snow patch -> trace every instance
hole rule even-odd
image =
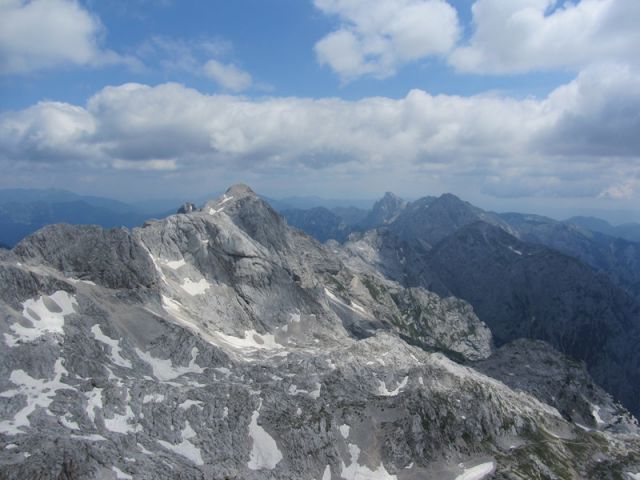
[[[87,403],[86,412],[91,421],[95,424],[95,408],[103,409],[102,398],[102,388],[95,388],[90,392],[84,393],[87,398]]]
[[[75,307],[77,304],[75,297],[64,291],[57,291],[50,296],[44,295],[36,299],[29,299],[22,303],[23,307],[22,315],[31,322],[32,327],[25,327],[17,323],[10,325],[10,328],[16,335],[5,334],[5,339],[7,344],[12,347],[18,345],[19,340],[29,342],[34,340],[47,333],[64,334],[63,328],[65,316],[75,312]]]
[[[176,270],[180,268],[185,265],[186,265],[186,263],[184,259],[179,259],[181,260],[171,261],[163,261],[164,265],[173,270]]]
[[[197,282],[195,282],[188,278],[185,278],[180,286],[185,291],[192,296],[200,295],[205,293],[211,286],[209,282],[205,279],[202,279]]]
[[[495,466],[494,462],[487,462],[464,470],[462,474],[458,475],[455,480],[481,480],[485,477],[490,474],[495,470]]]
[[[298,387],[294,384],[290,385],[288,391],[289,395],[295,396],[299,394],[305,394],[309,395],[312,399],[317,399],[320,397],[321,389],[321,384],[316,382],[314,390],[310,391],[296,388]]]
[[[254,330],[246,330],[244,333],[244,338],[242,338],[224,334],[218,331],[217,335],[225,342],[234,347],[244,349],[256,349],[260,350],[277,349],[283,348],[282,346],[276,342],[274,335],[270,334],[260,334]]]
[[[343,479],[348,480],[356,479],[363,480],[397,480],[397,476],[388,473],[383,464],[380,464],[375,470],[371,470],[369,467],[357,464],[361,452],[359,446],[350,443],[348,446],[351,458],[351,464],[347,467],[342,461],[341,475]]]
[[[95,434],[90,434],[88,435],[71,435],[71,438],[84,440],[95,441],[106,441],[106,438],[101,435]]]
[[[188,459],[197,465],[204,465],[200,449],[197,448],[190,440],[197,437],[196,433],[192,428],[188,420],[185,423],[185,427],[181,432],[181,442],[175,445],[171,443],[161,440],[157,440],[163,447],[176,453]]]
[[[155,377],[159,380],[164,382],[172,380],[189,373],[203,373],[204,369],[195,363],[198,352],[197,346],[192,348],[191,355],[191,360],[188,366],[184,367],[182,366],[174,367],[171,359],[161,359],[154,357],[148,353],[140,350],[136,348],[136,352],[140,358],[151,366]]]
[[[113,418],[103,418],[105,426],[107,429],[115,433],[125,434],[138,432],[142,430],[142,425],[131,425],[130,421],[135,419],[135,416],[129,404],[130,396],[128,390],[125,401],[125,414],[122,415],[113,413]]]
[[[156,393],[152,394],[148,394],[144,395],[143,400],[143,404],[154,402],[152,403],[160,403],[164,401],[165,399],[165,395]]]
[[[132,476],[122,471],[118,468],[112,465],[111,469],[115,472],[117,480],[132,480],[133,478]]]
[[[233,196],[228,196],[225,194],[223,194],[223,196],[220,202],[219,201],[219,205],[222,205],[226,203],[234,198]]]
[[[349,435],[350,431],[350,426],[345,424],[339,426],[339,429],[341,434],[343,438],[347,439]]]
[[[592,405],[592,414],[595,420],[598,425],[604,425],[607,423],[600,417],[599,413],[601,409],[601,407],[600,406]]]
[[[408,376],[405,376],[396,389],[390,391],[388,390],[384,381],[379,381],[378,391],[378,395],[385,396],[397,396],[400,392],[407,384],[408,380]]]
[[[26,404],[21,410],[17,412],[12,420],[5,420],[0,423],[0,432],[10,435],[16,435],[24,432],[23,427],[30,427],[30,422],[28,418],[38,407],[46,409],[48,414],[52,415],[48,408],[59,390],[74,390],[76,389],[61,382],[62,374],[69,374],[64,367],[60,357],[54,364],[54,378],[51,380],[33,378],[23,370],[15,370],[11,372],[9,379],[17,388],[0,393],[0,397],[7,398],[11,398],[15,396],[26,397]]]
[[[113,364],[123,367],[128,368],[133,367],[130,361],[122,357],[120,353],[121,349],[119,340],[115,339],[112,339],[104,334],[101,329],[100,325],[96,324],[90,329],[96,340],[106,345],[110,348],[111,359]]]
[[[283,457],[275,441],[257,422],[262,402],[258,408],[253,412],[249,428],[249,435],[252,440],[252,449],[250,455],[250,459],[248,463],[248,468],[252,470],[258,470],[267,469],[272,470],[281,461]]]
[[[196,406],[200,408],[203,408],[204,403],[201,401],[197,401],[189,399],[179,404],[178,407],[184,410],[186,410],[193,406]]]
[[[370,316],[364,308],[358,304],[352,301],[348,304],[339,298],[328,289],[325,286],[324,291],[326,296],[332,301],[362,316],[368,317]]]
[[[327,465],[324,471],[322,478],[322,480],[331,480],[332,477],[331,474],[330,466],[328,465]]]
[[[82,283],[87,284],[93,286],[97,286],[95,282],[89,280],[79,279],[72,277],[67,277],[67,281],[68,280],[72,283],[77,284]]]
[[[74,421],[68,418],[67,419],[67,415],[59,417],[59,419],[60,423],[65,427],[71,430],[79,430],[80,428],[78,424]]]
[[[509,250],[510,250],[514,253],[521,256],[522,254],[522,252],[513,248],[514,247],[508,246]]]

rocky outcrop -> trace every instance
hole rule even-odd
[[[386,192],[382,198],[375,203],[367,216],[359,225],[364,230],[374,228],[392,223],[401,213],[403,209],[407,206],[407,202],[390,192]]]
[[[178,209],[177,213],[180,214],[188,214],[194,212],[197,208],[195,204],[188,202],[186,203],[185,203]]]
[[[543,400],[456,362],[486,358],[491,352],[491,335],[465,301],[443,298],[419,288],[407,289],[365,262],[344,262],[349,253],[331,244],[323,245],[292,228],[245,186],[236,186],[198,211],[153,222],[133,231],[53,226],[27,239],[15,251],[0,258],[0,276],[13,287],[0,289],[0,396],[0,477],[10,479],[34,478],[193,479],[209,478],[286,479],[374,478],[407,480],[419,478],[460,479],[480,470],[497,478],[613,478],[640,471],[638,436],[596,426],[587,432]]]

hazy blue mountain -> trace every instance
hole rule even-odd
[[[585,229],[617,237],[636,242],[640,242],[640,223],[625,223],[615,226],[604,220],[593,217],[578,216],[576,217],[572,217],[566,220],[566,223],[577,225]]]
[[[300,209],[308,209],[316,207],[323,207],[330,209],[337,207],[354,207],[362,209],[370,209],[376,200],[370,199],[346,199],[326,198],[314,196],[293,196],[277,199],[279,203],[287,205],[291,208]]]
[[[382,198],[375,202],[375,203],[367,215],[358,225],[364,230],[388,224],[394,221],[401,213],[403,209],[407,206],[407,202],[390,192],[386,192]]]
[[[629,294],[637,287],[638,263],[638,244],[597,233],[540,216],[517,214],[499,215],[484,211],[452,195],[428,197],[409,203],[394,221],[383,227],[350,238],[344,246],[350,256],[372,265],[406,286],[421,286],[442,296],[452,295],[467,300],[479,316],[492,330],[498,344],[521,338],[543,339],[565,353],[586,362],[593,377],[636,412],[640,412],[640,349],[640,302]]]
[[[465,226],[478,221],[484,221],[498,226],[508,231],[510,230],[508,224],[497,215],[478,208],[452,194],[444,194],[438,197],[425,197],[409,203],[389,225],[389,229],[401,238],[412,243],[417,243],[428,249],[443,239]]]
[[[359,225],[365,218],[369,212],[368,210],[356,207],[335,207],[331,209],[334,214],[338,216],[342,221],[351,226]]]
[[[545,340],[566,354],[586,362],[595,379],[635,412],[640,412],[640,304],[603,274],[597,272],[577,259],[541,245],[533,245],[519,240],[501,229],[483,222],[478,222],[461,229],[442,241],[428,254],[428,267],[455,296],[470,302],[481,319],[489,325],[498,345],[521,337]]]
[[[296,227],[322,242],[331,239],[341,242],[345,240],[351,231],[351,227],[336,214],[324,207],[317,207],[309,209],[288,209],[280,212],[287,221],[289,225]]]
[[[14,245],[27,235],[47,225],[55,223],[86,224],[93,224],[105,227],[125,226],[132,227],[140,225],[152,215],[138,211],[135,207],[119,201],[100,197],[79,195],[62,190],[8,189],[0,191],[0,242],[10,246]],[[175,206],[168,212],[157,212],[152,216],[163,217],[168,213],[174,213]]]
[[[607,274],[616,283],[640,300],[640,243],[627,240],[622,238],[586,229],[573,223],[559,222],[546,217],[527,214],[508,213],[499,215],[517,232],[517,236],[522,240],[545,245],[559,251],[577,258],[596,269]]]
[[[26,204],[39,202],[48,203],[67,203],[80,201],[92,206],[109,210],[113,212],[126,213],[136,210],[132,205],[109,198],[86,195],[81,195],[61,189],[19,189],[0,189],[0,204],[13,203],[24,203]]]

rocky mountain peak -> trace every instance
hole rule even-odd
[[[186,214],[191,213],[196,210],[196,205],[190,202],[186,202],[178,209],[177,213],[180,214]]]
[[[290,226],[247,186],[239,185],[189,215],[176,215],[130,230],[56,225],[40,230],[0,257],[0,412],[0,478],[40,478],[198,479],[205,478],[289,479],[372,478],[391,480],[481,478],[493,473],[496,478],[625,478],[626,472],[639,472],[640,447],[633,417],[590,382],[587,373],[547,347],[506,346],[494,362],[492,334],[468,302],[455,297],[444,298],[419,286],[406,287],[377,266],[393,253],[401,264],[417,264],[409,249],[386,228],[368,233],[351,250],[336,243],[322,245]],[[388,246],[379,254],[374,247],[380,244]],[[527,256],[507,249],[511,256]]]
[[[235,184],[230,187],[226,190],[225,195],[230,196],[237,198],[245,197],[246,196],[250,196],[257,197],[256,193],[246,184],[238,183],[240,184]]]
[[[374,204],[371,211],[362,223],[367,228],[373,228],[379,226],[388,224],[394,221],[406,206],[407,202],[402,199],[391,192],[386,192],[383,197]]]

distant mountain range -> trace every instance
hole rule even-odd
[[[513,213],[501,214],[485,211],[450,194],[405,202],[389,192],[375,204],[364,220],[350,225],[343,221],[335,239],[342,240],[349,255],[344,261],[352,264],[356,261],[374,265],[388,276],[408,287],[419,286],[443,296],[454,296],[468,301],[478,315],[490,328],[498,345],[523,337],[545,340],[561,351],[586,362],[596,381],[613,393],[636,413],[640,413],[640,243],[589,230],[571,221],[561,222],[540,216]],[[289,211],[282,212],[294,225],[323,240],[337,223],[334,217],[309,210],[306,215]]]
[[[61,190],[8,189],[0,191],[0,243],[10,246],[14,245],[27,235],[41,228],[46,225],[58,223],[81,224],[93,224],[105,227],[114,227],[121,226],[132,227],[142,225],[149,217],[162,217],[174,212],[174,207],[169,211],[161,211],[153,215],[142,211],[132,205],[106,198],[92,196],[84,196]]]

